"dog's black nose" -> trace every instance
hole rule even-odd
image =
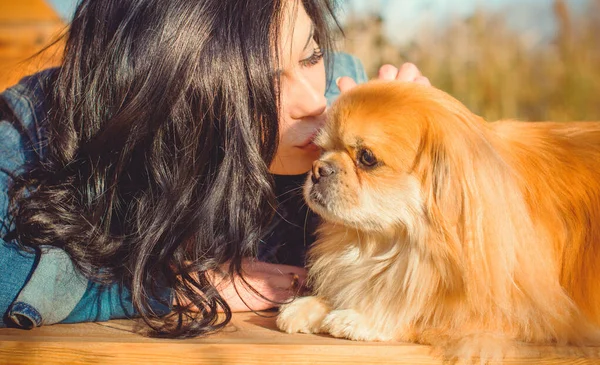
[[[333,163],[318,160],[313,163],[311,180],[314,184],[318,183],[322,178],[331,176],[338,172],[336,167]]]

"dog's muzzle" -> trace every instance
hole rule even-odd
[[[315,185],[324,180],[329,180],[334,177],[339,173],[339,168],[334,164],[330,162],[318,160],[313,163],[311,179]]]

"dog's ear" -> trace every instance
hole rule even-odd
[[[428,215],[433,215],[440,219],[437,223],[445,221],[449,223],[458,219],[458,215],[460,207],[462,189],[460,189],[460,181],[457,179],[459,170],[456,166],[452,166],[451,156],[448,151],[444,141],[446,137],[440,131],[435,129],[433,125],[425,125],[417,151],[413,167],[413,171],[415,171],[421,180],[425,196],[425,207]]]
[[[535,292],[540,290],[534,279],[539,268],[545,265],[551,265],[552,259],[546,251],[538,249],[539,241],[546,240],[536,230],[525,198],[526,186],[517,170],[506,161],[510,158],[510,151],[503,141],[484,128],[468,121],[443,120],[445,128],[434,129],[435,125],[424,132],[418,158],[418,163],[425,195],[425,204],[427,223],[434,234],[431,246],[446,255],[446,259],[460,268],[459,277],[470,278],[462,283],[467,293],[477,293],[472,304],[479,303],[483,309],[492,302],[500,306],[510,307],[511,294],[515,285],[527,290],[540,301],[543,297]]]
[[[420,180],[424,197],[424,211],[427,228],[427,248],[431,253],[432,261],[440,275],[444,287],[451,291],[456,291],[463,287],[462,276],[460,269],[462,248],[456,225],[460,215],[462,196],[462,190],[455,170],[452,166],[451,156],[444,143],[444,136],[430,125],[426,125],[422,132],[413,166],[413,171]]]

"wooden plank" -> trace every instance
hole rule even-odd
[[[435,357],[427,346],[394,342],[385,343],[371,342],[355,342],[322,335],[284,334],[276,329],[273,318],[263,318],[251,313],[240,313],[235,315],[231,325],[221,332],[208,337],[182,340],[150,339],[135,333],[136,322],[123,320],[97,323],[45,326],[28,331],[15,329],[0,329],[0,364],[110,364],[246,364],[250,365],[287,364],[440,364],[441,360]],[[586,358],[578,348],[525,347],[508,355],[505,364],[600,364],[597,348],[586,349]]]

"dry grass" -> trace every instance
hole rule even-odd
[[[60,42],[35,57],[31,57],[56,39],[57,35],[64,30],[65,24],[49,5],[41,0],[28,0],[16,1],[0,0],[0,92],[16,83],[23,77],[34,73],[42,69],[59,65],[61,61],[64,43]]]
[[[374,76],[378,66],[384,63],[398,64],[408,61],[417,64],[434,85],[452,94],[474,111],[490,120],[505,118],[517,118],[525,120],[554,120],[558,121],[579,120],[600,120],[600,0],[589,0],[587,11],[580,15],[571,13],[563,0],[555,0],[553,11],[558,30],[551,40],[532,45],[530,39],[507,25],[507,15],[478,11],[468,19],[458,19],[441,29],[423,25],[418,37],[408,46],[399,47],[392,44],[383,34],[381,21],[375,17],[351,17],[345,28],[347,37],[342,48],[360,57],[365,62],[369,75]]]

